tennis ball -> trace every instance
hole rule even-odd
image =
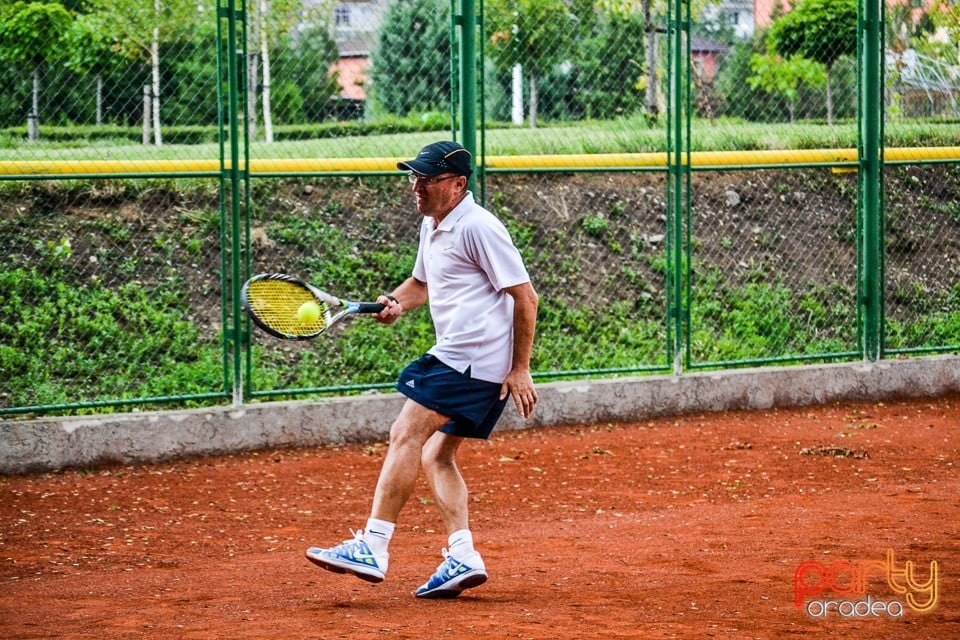
[[[313,324],[320,318],[321,312],[320,306],[315,301],[307,301],[298,308],[296,315],[297,320],[306,324]]]

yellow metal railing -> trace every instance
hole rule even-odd
[[[212,173],[220,170],[219,160],[205,160],[0,161],[0,176],[36,176],[154,174],[181,173]],[[667,167],[667,153],[644,153],[537,155],[487,156],[485,168],[495,170],[580,169],[663,168]],[[797,150],[703,151],[690,153],[691,167],[715,167],[813,164],[820,165],[856,163],[857,149],[811,149]],[[387,172],[396,170],[397,162],[405,158],[374,158],[266,159],[251,159],[250,172],[257,174]],[[960,161],[960,147],[889,147],[884,149],[884,160],[888,162],[931,161]]]

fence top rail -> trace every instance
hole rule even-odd
[[[225,161],[222,167],[218,159],[191,160],[122,160],[0,161],[0,176],[17,177],[98,175],[111,176],[165,174],[210,173],[231,169],[231,162]],[[527,155],[486,156],[484,167],[495,170],[550,169],[614,169],[667,168],[670,157],[668,152],[644,153]],[[703,151],[678,154],[678,162],[695,167],[731,167],[736,166],[849,164],[858,162],[857,149],[842,149]],[[262,174],[395,172],[402,158],[384,157],[365,158],[250,159],[250,173]],[[882,150],[884,160],[892,162],[927,161],[960,161],[960,146],[954,147],[887,147]]]

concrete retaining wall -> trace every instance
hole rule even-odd
[[[0,473],[11,474],[117,462],[126,464],[261,449],[335,444],[385,439],[404,398],[397,393],[385,393],[346,398],[246,405],[242,407],[25,420],[0,421]],[[960,356],[951,355],[877,362],[733,370],[692,374],[538,384],[540,402],[533,418],[523,422],[509,405],[497,429],[511,429],[605,422],[626,422],[664,415],[733,409],[758,409],[901,397],[939,396],[960,392]]]

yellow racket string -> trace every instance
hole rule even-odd
[[[329,309],[326,303],[316,299],[311,292],[298,285],[281,280],[263,279],[249,283],[247,294],[248,305],[253,313],[266,325],[285,335],[310,335],[322,331],[326,325],[329,315]],[[321,307],[321,313],[318,319],[312,322],[303,322],[296,316],[300,306],[307,301],[315,301]]]

